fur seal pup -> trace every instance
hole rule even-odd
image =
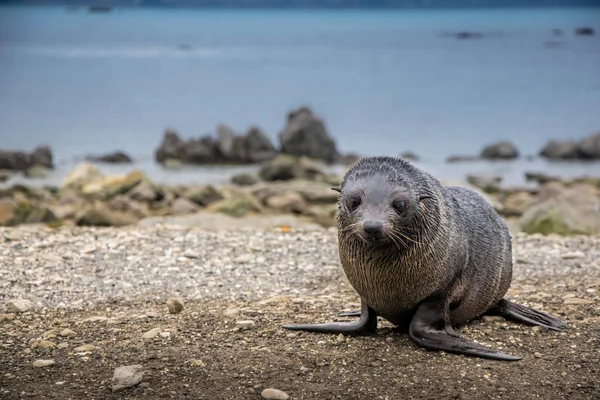
[[[526,324],[543,326],[553,330],[562,330],[565,326],[559,318],[503,299],[512,281],[512,250],[510,233],[501,218],[481,196],[466,188],[442,186],[438,180],[403,159],[390,157],[368,157],[358,160],[346,173],[340,188],[333,188],[339,192],[337,224],[340,262],[349,281],[361,298],[361,310],[343,313],[339,316],[360,316],[358,321],[283,326],[287,329],[329,333],[362,334],[375,332],[379,315],[397,326],[407,327],[411,338],[422,348],[441,350],[492,359],[512,361],[522,359],[473,342],[458,335],[453,328],[485,314],[497,315]]]

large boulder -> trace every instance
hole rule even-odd
[[[147,179],[142,172],[135,170],[127,174],[104,177],[106,178],[97,179],[89,183],[85,184],[81,187],[81,193],[92,196],[106,199],[111,198],[117,195],[126,193],[143,181]]]
[[[524,212],[519,222],[522,232],[531,233],[570,235],[584,234],[591,235],[596,235],[600,233],[600,194],[597,188],[586,184],[577,184],[570,187],[565,187],[559,183],[551,183],[544,186],[540,191],[538,203]]]
[[[327,133],[323,122],[318,118],[314,116],[310,109],[303,107],[289,113],[286,127],[279,133],[279,137],[281,148],[281,152],[299,156],[305,156],[330,163],[334,162],[340,157],[335,142]]]
[[[216,141],[211,136],[204,136],[199,139],[191,139],[186,142],[184,147],[182,161],[189,164],[209,164],[218,162],[222,159],[218,150]]]
[[[211,204],[207,208],[208,211],[226,214],[233,217],[241,217],[251,213],[261,212],[263,209],[258,199],[249,193],[240,192],[229,197]]]
[[[75,217],[75,221],[78,226],[123,226],[132,224],[138,221],[138,218],[134,215],[123,212],[110,209],[108,205],[102,202],[96,202],[80,210]]]
[[[211,185],[199,187],[192,187],[188,189],[184,192],[184,197],[196,204],[203,207],[215,202],[223,199],[224,197],[215,187]]]
[[[578,150],[581,158],[586,159],[600,159],[600,132],[590,135],[581,140],[578,145]]]
[[[59,187],[60,191],[80,191],[83,186],[100,180],[104,178],[103,174],[99,170],[98,168],[88,163],[83,163],[78,165],[64,178]]]
[[[579,153],[578,144],[574,141],[570,140],[562,142],[554,140],[551,140],[540,150],[539,155],[545,158],[554,160],[569,159],[575,159],[579,157]]]
[[[486,159],[513,159],[518,158],[519,152],[515,146],[511,143],[507,141],[502,141],[497,143],[486,146],[481,152],[480,157]]]
[[[312,179],[316,179],[325,177],[324,166],[317,162],[306,157],[298,157],[287,154],[279,154],[271,160],[263,165],[259,172],[259,176],[266,181],[282,181],[301,178]]]
[[[233,132],[228,126],[220,124],[217,128],[217,146],[220,153],[225,158],[230,160],[241,159],[244,155],[239,151],[244,148],[238,144],[236,145],[235,141],[240,142],[240,137]]]
[[[217,150],[226,162],[241,163],[258,163],[269,160],[275,156],[276,150],[269,138],[256,126],[250,127],[245,135],[236,135],[231,129],[224,125],[219,125],[217,129]]]

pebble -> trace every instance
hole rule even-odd
[[[51,366],[55,364],[55,361],[53,360],[47,360],[41,359],[33,362],[33,367],[37,368],[41,368]]]
[[[193,366],[205,367],[206,365],[202,360],[194,359],[190,359],[188,362]]]
[[[0,314],[0,322],[9,321],[13,320],[15,318],[14,314]]]
[[[543,357],[542,356],[542,354],[538,352],[534,352],[534,357],[539,358]]]
[[[151,339],[157,336],[162,330],[162,328],[158,327],[159,328],[150,329],[152,330],[148,331],[142,335],[142,338],[145,339]]]
[[[167,300],[167,305],[169,313],[174,314],[178,314],[182,312],[184,308],[183,304],[180,298],[174,297]]]
[[[30,300],[22,299],[14,299],[16,300],[11,300],[6,303],[5,308],[7,313],[21,313],[29,311],[34,309],[34,304]]]
[[[143,365],[130,365],[128,366],[122,366],[115,369],[112,379],[113,384],[112,389],[113,392],[119,391],[136,385],[140,383],[143,377]]]
[[[266,388],[261,392],[261,396],[265,399],[278,400],[285,400],[289,399],[289,395],[286,393],[280,390],[272,388]]]
[[[74,352],[88,352],[93,350],[97,347],[96,346],[89,344],[84,344],[86,345],[82,345],[74,349]]]
[[[566,260],[573,259],[578,259],[585,258],[585,254],[583,252],[579,251],[573,251],[575,252],[571,252],[562,254],[561,258]]]
[[[243,328],[250,328],[255,326],[255,322],[251,320],[239,320],[235,322],[237,326]]]
[[[64,329],[58,334],[62,337],[73,337],[77,335],[73,330],[69,329]]]
[[[223,315],[229,317],[235,317],[239,315],[241,311],[237,308],[229,308],[223,311]]]
[[[188,249],[183,253],[183,257],[189,258],[192,259],[196,259],[200,258],[200,254],[197,252]]]
[[[482,318],[484,322],[489,322],[487,323],[496,322],[500,322],[504,321],[504,318],[500,316],[498,316],[484,315]]]
[[[56,343],[50,341],[44,340],[40,340],[42,341],[34,341],[31,347],[34,349],[36,348],[41,349],[47,349],[51,348],[56,347]]]
[[[69,344],[65,342],[62,342],[57,345],[58,350],[59,349],[64,349],[69,347]]]
[[[251,261],[252,261],[253,257],[252,254],[243,254],[237,257],[236,257],[234,261],[241,264],[243,263],[247,263]]]
[[[564,300],[564,304],[569,305],[581,305],[592,304],[593,302],[594,301],[580,298],[571,297],[573,298],[568,298]]]
[[[96,322],[100,321],[104,322],[108,320],[108,318],[107,317],[99,316],[94,316],[85,319],[81,321],[81,323],[92,322]]]

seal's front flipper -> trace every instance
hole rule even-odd
[[[444,316],[444,306],[441,300],[427,300],[420,304],[411,322],[409,329],[410,335],[417,345],[432,350],[439,350],[497,360],[512,361],[516,361],[522,358],[514,356],[483,346],[461,337],[454,333],[449,322]]]
[[[341,317],[360,317],[361,315],[361,311],[359,310],[352,310],[350,311],[346,311],[338,313],[337,315]]]
[[[363,301],[361,301],[360,319],[355,322],[338,322],[315,324],[283,325],[283,328],[293,330],[300,330],[312,332],[329,333],[360,334],[366,334],[375,332],[377,327],[377,316],[374,310]]]
[[[563,321],[558,318],[540,311],[517,304],[505,299],[501,299],[496,306],[489,310],[486,314],[491,315],[497,315],[513,321],[524,323],[530,325],[536,325],[545,327],[552,330],[561,331],[566,327]]]

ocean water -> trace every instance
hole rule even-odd
[[[241,168],[188,168],[175,172],[163,170],[153,162],[153,154],[166,127],[176,128],[184,138],[215,132],[221,122],[240,132],[257,124],[275,141],[289,110],[307,104],[322,118],[341,151],[372,155],[396,155],[409,150],[423,157],[419,164],[439,177],[459,178],[468,172],[501,174],[509,184],[523,184],[523,171],[541,171],[561,175],[600,175],[600,163],[549,163],[539,159],[510,162],[446,164],[444,160],[451,154],[477,154],[485,144],[504,139],[514,142],[523,154],[535,155],[548,139],[579,138],[600,130],[600,9],[527,9],[384,11],[273,11],[121,9],[103,15],[59,7],[39,8],[0,8],[0,148],[29,150],[42,143],[52,146],[58,167],[49,179],[35,182],[55,184],[86,155],[124,149],[136,159],[133,166],[101,166],[106,172],[117,173],[140,167],[156,181],[179,183],[222,182]],[[472,30],[485,34],[482,39],[458,40],[447,33]],[[582,25],[596,28],[596,37],[575,36],[573,30]],[[563,35],[555,36],[552,29],[563,29]]]

